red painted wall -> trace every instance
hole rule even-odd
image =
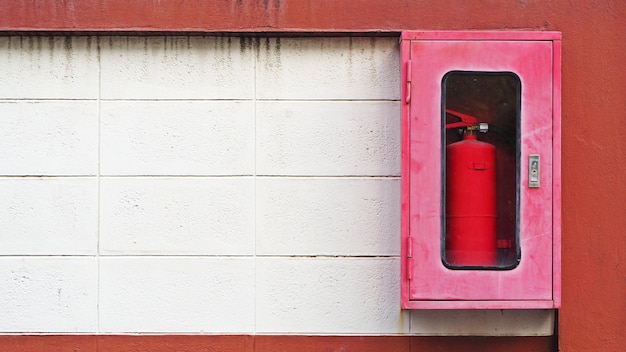
[[[563,33],[562,119],[563,123],[563,298],[558,333],[561,351],[621,351],[626,345],[626,217],[626,41],[626,1],[618,0],[480,0],[467,1],[449,0],[358,0],[347,1],[325,0],[149,0],[139,1],[117,0],[49,0],[34,2],[3,2],[0,14],[0,31],[105,31],[278,32],[396,32],[407,29],[499,29],[555,30]],[[552,347],[549,339],[526,338],[490,339],[410,338],[410,349],[416,351],[458,350],[461,344],[477,351],[548,351]],[[261,345],[271,338],[259,338],[256,343]]]

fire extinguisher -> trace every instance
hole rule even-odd
[[[496,214],[496,148],[491,144],[477,140],[477,132],[487,132],[487,124],[477,123],[478,118],[447,109],[446,113],[459,118],[460,122],[446,124],[446,129],[455,128],[461,128],[463,135],[462,140],[448,145],[446,149],[446,233],[445,238],[446,254],[445,258],[448,265],[459,267],[470,266],[496,266],[497,255]]]

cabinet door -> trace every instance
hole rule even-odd
[[[409,85],[406,91],[409,106],[405,124],[404,163],[403,177],[408,178],[408,203],[408,230],[410,259],[406,265],[409,285],[408,299],[412,301],[499,301],[552,300],[553,267],[552,151],[553,89],[553,46],[551,41],[497,40],[412,40],[409,46],[407,68]],[[513,138],[515,146],[514,161],[508,170],[498,170],[515,179],[508,202],[514,202],[512,230],[515,234],[509,246],[515,247],[516,256],[515,261],[502,266],[486,267],[451,267],[445,264],[445,141],[445,103],[451,99],[447,94],[457,94],[445,86],[446,80],[451,75],[458,74],[471,80],[472,75],[508,75],[518,80],[517,120]],[[538,154],[540,162],[539,187],[529,187],[529,164]],[[506,246],[507,240],[500,240],[499,244]]]

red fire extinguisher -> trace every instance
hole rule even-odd
[[[462,121],[446,124],[446,129],[453,128],[462,128],[463,134],[463,140],[446,146],[446,230],[445,243],[447,264],[454,266],[496,266],[497,254],[496,221],[496,150],[493,145],[477,140],[477,131],[487,132],[487,124],[477,123],[477,118],[451,110],[446,109],[446,113],[457,117]]]

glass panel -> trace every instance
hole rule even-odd
[[[519,139],[521,84],[518,76],[510,72],[479,72],[451,71],[444,76],[442,84],[442,163],[445,167],[443,176],[446,181],[442,183],[442,261],[449,269],[511,269],[517,266],[520,257],[519,236],[519,191],[518,187],[520,146]]]

